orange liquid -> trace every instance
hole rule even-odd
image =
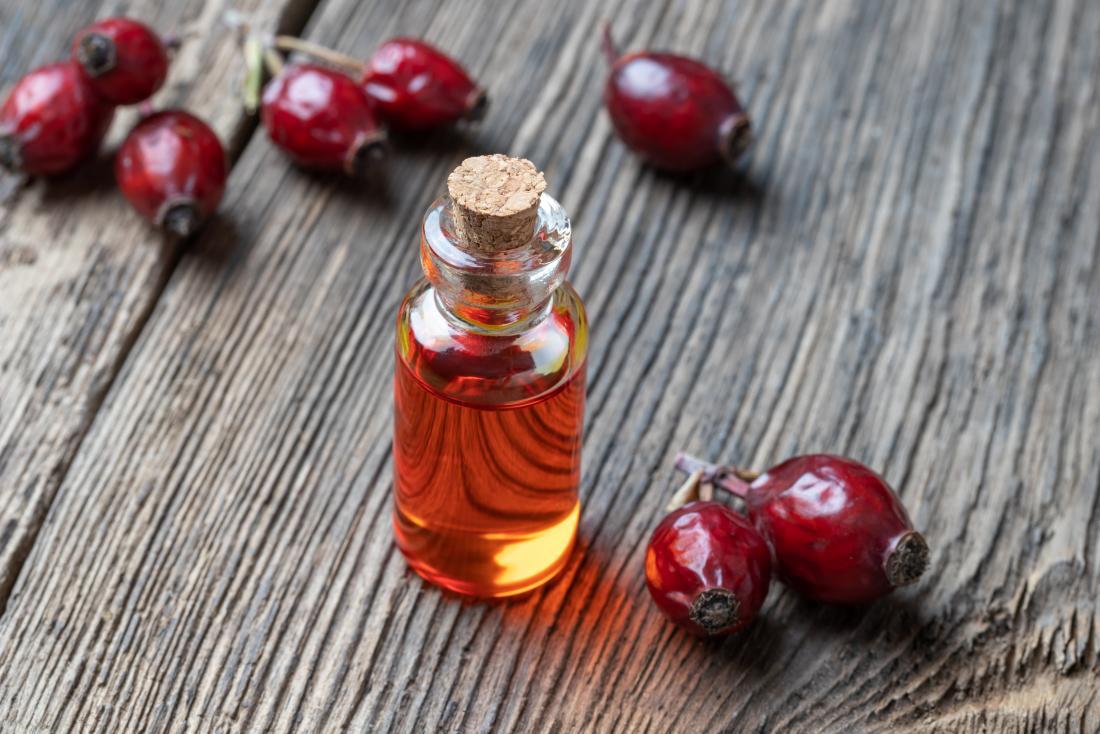
[[[395,382],[395,526],[397,543],[412,568],[431,582],[460,593],[482,597],[510,596],[530,590],[549,580],[565,565],[575,538],[579,515],[578,497],[585,379],[583,365],[563,384],[546,394],[504,405],[475,404],[445,397],[426,385],[398,355]]]

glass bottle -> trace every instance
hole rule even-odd
[[[448,179],[449,196],[436,200],[424,216],[420,253],[425,277],[411,288],[399,310],[396,344],[394,458],[395,488],[394,522],[397,544],[412,568],[429,581],[456,592],[477,597],[502,597],[522,593],[545,583],[565,566],[574,542],[579,516],[578,494],[585,385],[587,326],[583,302],[565,279],[571,256],[571,223],[559,203],[542,192],[546,182],[530,162],[496,155],[467,159]]]

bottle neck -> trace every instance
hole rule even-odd
[[[444,314],[460,324],[479,330],[496,333],[524,328],[545,316],[549,309],[552,295],[565,279],[571,257],[571,231],[569,219],[559,203],[544,193],[540,200],[535,226],[528,241],[508,250],[488,253],[467,249],[455,233],[450,200],[444,196],[430,207],[424,218],[421,245],[421,261],[424,273],[435,289],[437,300]]]
[[[491,334],[510,334],[525,330],[537,324],[550,314],[553,297],[549,296],[542,302],[529,307],[522,307],[510,310],[489,309],[462,301],[447,303],[437,289],[436,300],[440,310],[446,318],[459,327]]]

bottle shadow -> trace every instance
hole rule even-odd
[[[896,593],[865,605],[832,605],[809,601],[778,585],[756,619],[742,631],[725,637],[700,638],[672,625],[651,602],[643,582],[630,583],[631,568],[624,569],[611,583],[600,581],[608,569],[590,566],[575,555],[562,573],[538,589],[506,599],[480,600],[440,590],[443,597],[466,607],[500,609],[500,625],[536,637],[554,634],[566,618],[579,628],[570,632],[571,637],[599,638],[615,634],[618,615],[635,619],[640,611],[640,629],[620,630],[657,640],[662,628],[712,655],[721,666],[732,670],[762,673],[772,669],[779,655],[791,655],[792,645],[800,645],[799,640],[814,637],[826,645],[897,648],[909,644],[934,622],[934,616],[916,599]],[[585,598],[583,606],[577,607],[577,597]],[[435,588],[424,581],[424,589]]]
[[[729,637],[699,638],[671,624],[651,602],[643,580],[634,574],[634,563],[623,569],[612,581],[605,580],[609,570],[598,564],[574,558],[559,575],[538,589],[505,599],[479,600],[441,590],[422,580],[421,593],[437,593],[448,602],[462,605],[464,612],[492,613],[492,624],[501,631],[500,649],[537,640],[539,645],[557,650],[546,654],[585,658],[590,665],[598,653],[602,665],[618,667],[648,648],[695,650],[710,657],[712,670],[733,675],[762,675],[773,667],[777,655],[782,649],[786,630],[780,621],[761,615],[742,631]],[[407,576],[411,583],[416,574],[410,570]]]

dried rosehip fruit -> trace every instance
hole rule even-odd
[[[122,16],[99,21],[81,30],[75,37],[72,48],[72,60],[77,62],[97,94],[105,100],[117,105],[135,104],[151,97],[162,85],[167,75],[169,61],[167,48],[161,38],[149,27],[137,21]]]
[[[227,174],[226,156],[217,135],[200,119],[184,111],[172,110],[153,114],[140,121],[129,134],[118,151],[115,166],[116,180],[122,192],[140,214],[158,226],[183,237],[192,235],[217,208],[225,189]]]
[[[604,24],[604,51],[612,67],[605,87],[604,100],[616,133],[628,147],[654,166],[668,171],[683,172],[707,167],[722,159],[733,165],[751,141],[751,121],[733,91],[720,74],[696,60],[668,53],[639,52],[620,56],[611,38],[609,26]]]
[[[916,532],[898,496],[878,474],[858,462],[838,456],[816,454],[792,458],[772,468],[753,481],[745,497],[748,514],[775,551],[777,575],[790,587],[813,600],[841,603],[865,603],[884,595],[897,587],[915,582],[928,567],[928,545],[920,533]]]
[[[768,546],[748,520],[724,504],[709,501],[689,503],[666,516],[657,527],[649,543],[646,556],[646,577],[649,590],[658,607],[676,624],[697,635],[704,636],[726,635],[740,630],[755,618],[767,595],[770,583],[771,561]]]
[[[449,124],[461,119],[481,119],[487,107],[488,99],[484,90],[477,85],[457,62],[429,44],[416,39],[396,38],[383,43],[369,59],[363,80],[364,89],[387,124],[397,129],[417,131]]]
[[[16,83],[0,111],[0,164],[13,171],[20,171],[30,175],[49,175],[65,172],[93,154],[98,148],[113,117],[114,107],[104,102],[96,95],[75,64],[63,62],[41,67],[28,73]]]
[[[262,103],[262,121],[272,141],[299,164],[309,168],[343,170],[350,175],[362,175],[370,160],[381,157],[385,150],[385,133],[378,123],[364,90],[345,74],[322,66],[296,63],[285,67],[265,88]]]
[[[837,603],[866,603],[889,593],[895,588],[916,582],[928,567],[929,548],[921,533],[916,532],[898,496],[878,474],[853,459],[824,454],[793,457],[757,477],[730,467],[719,467],[682,455],[677,460],[677,466],[687,471],[702,470],[705,479],[743,498],[749,517],[773,549],[776,573],[784,583],[813,600]]]

